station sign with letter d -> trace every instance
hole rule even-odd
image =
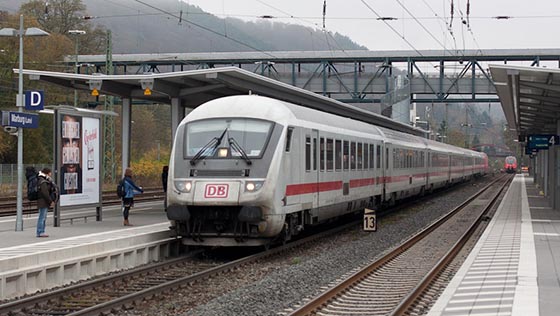
[[[375,210],[367,209],[367,207],[364,211],[364,219],[363,230],[366,231],[373,231],[373,232],[377,231],[377,227],[376,214]]]
[[[26,110],[35,111],[43,110],[44,108],[44,95],[43,91],[25,91],[25,108]]]

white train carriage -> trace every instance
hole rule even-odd
[[[267,244],[276,238],[286,240],[307,227],[346,214],[385,203],[392,205],[396,200],[466,179],[475,174],[483,172],[483,168],[466,167],[473,157],[482,159],[484,155],[435,142],[277,100],[254,95],[221,98],[205,103],[194,110],[179,124],[171,156],[167,213],[175,233],[183,238],[184,244],[216,246],[246,246]]]

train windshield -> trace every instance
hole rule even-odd
[[[511,164],[515,163],[516,162],[516,158],[514,157],[507,157],[506,159],[506,163]]]
[[[236,157],[242,157],[245,153],[248,158],[254,158],[261,157],[271,132],[273,123],[260,120],[240,118],[230,118],[226,119],[211,119],[192,122],[187,124],[186,131],[185,157],[192,157],[196,155],[206,157],[213,157],[217,149],[225,147],[230,148],[232,141],[238,145],[242,150],[236,150],[236,146],[231,147],[231,156]],[[204,152],[200,153],[201,149]]]

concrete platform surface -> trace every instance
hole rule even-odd
[[[490,224],[461,268],[427,315],[461,316],[466,315],[474,316],[535,315],[558,315],[560,305],[560,211],[549,208],[548,203],[533,183],[533,179],[526,174],[518,174],[514,179]]]
[[[84,214],[93,214],[96,210],[70,210],[74,219],[62,221],[61,227],[52,227],[52,214],[49,212],[46,231],[49,237],[45,238],[37,238],[35,234],[37,215],[25,216],[23,231],[15,231],[15,217],[0,218],[0,299],[11,298],[89,278],[94,276],[151,262],[169,256],[173,244],[179,244],[174,238],[169,238],[169,226],[161,202],[149,202],[145,203],[137,203],[131,212],[129,219],[135,226],[123,226],[121,211],[119,206],[103,208],[103,221],[95,221],[95,217],[85,218]]]

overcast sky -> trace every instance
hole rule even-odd
[[[449,49],[536,48],[560,48],[557,32],[560,28],[560,0],[470,0],[470,13],[467,27],[467,0],[453,0],[454,8],[454,15],[452,23],[453,38],[448,28],[450,22],[451,0],[327,0],[326,21],[326,29],[332,32],[339,32],[371,50]],[[254,21],[258,16],[269,15],[275,17],[271,20],[294,23],[322,29],[323,0],[182,0],[220,17],[228,16]],[[378,20],[379,16],[396,18],[397,20],[383,22]],[[496,19],[495,16],[509,16],[511,19]]]

